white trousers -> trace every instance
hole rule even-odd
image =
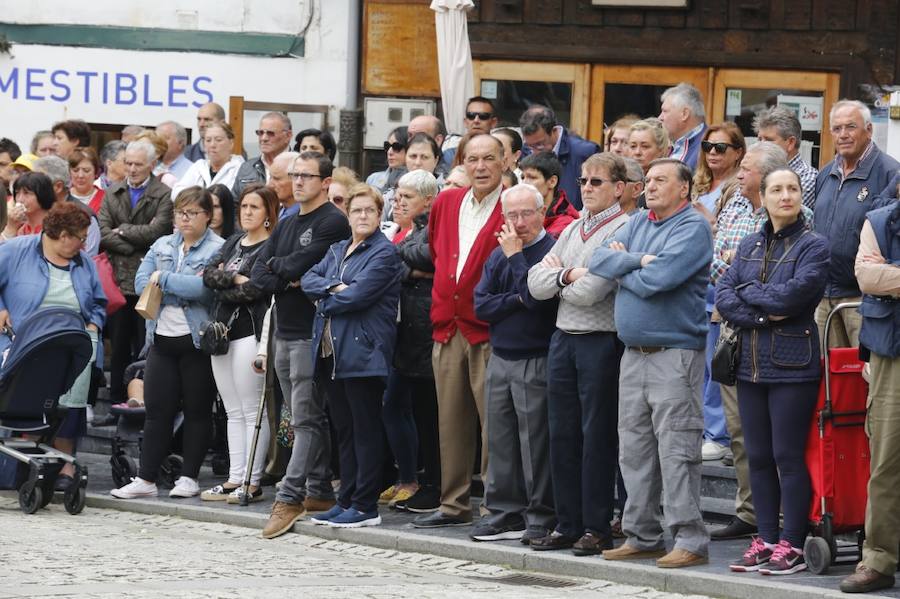
[[[228,353],[211,357],[212,370],[219,393],[222,398],[227,414],[227,431],[230,465],[228,483],[232,485],[242,484],[253,438],[257,414],[264,382],[264,375],[253,372],[252,363],[257,354],[257,342],[255,336],[251,335],[229,343]],[[262,419],[260,432],[251,473],[251,484],[258,485],[265,463],[270,434],[268,420],[264,410]]]

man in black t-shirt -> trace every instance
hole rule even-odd
[[[264,538],[274,538],[288,531],[307,511],[325,511],[335,504],[329,465],[331,441],[323,396],[313,392],[312,327],[316,309],[299,286],[300,279],[306,271],[320,261],[333,243],[350,237],[351,232],[345,216],[327,198],[333,166],[329,158],[317,152],[303,152],[294,162],[289,174],[292,180],[294,196],[301,206],[298,213],[279,222],[260,254],[252,270],[251,281],[262,290],[274,293],[277,314],[274,332],[274,365],[285,399],[290,401],[294,442],[291,458],[263,534]]]

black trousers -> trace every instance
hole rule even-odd
[[[317,384],[323,387],[327,394],[330,417],[338,436],[340,462],[341,484],[338,502],[344,508],[352,507],[364,513],[376,511],[379,495],[381,491],[382,465],[385,442],[381,418],[382,402],[386,382],[380,377],[363,377],[332,380],[331,375],[333,363],[332,358],[319,359],[316,375]]]
[[[126,295],[126,305],[110,317],[108,324],[111,350],[110,365],[110,397],[113,404],[122,402],[127,400],[126,391],[127,381],[123,380],[124,372],[127,366],[136,360],[145,342],[145,320],[133,310],[139,298],[135,295]]]
[[[184,414],[183,435],[183,476],[196,479],[210,443],[212,431],[212,407],[216,391],[209,357],[194,347],[191,336],[167,337],[156,335],[148,355],[144,381],[146,415],[139,478],[155,483],[160,465],[168,453],[172,439],[174,419],[180,410]]]

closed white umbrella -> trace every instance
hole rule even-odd
[[[467,28],[466,11],[474,7],[473,0],[432,0],[430,7],[435,12],[439,73],[445,125],[450,132],[463,133],[465,129],[463,121],[467,99],[474,95],[473,68]]]

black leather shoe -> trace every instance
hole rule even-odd
[[[735,516],[726,526],[709,532],[711,540],[724,540],[744,538],[750,537],[758,532],[757,527],[746,522]]]
[[[468,526],[472,523],[470,515],[469,519],[461,517],[448,516],[439,510],[426,515],[420,516],[413,520],[412,525],[416,528],[436,528],[456,526]]]
[[[530,543],[531,548],[536,551],[546,551],[568,549],[572,547],[579,539],[575,537],[564,535],[556,531],[554,531],[544,537],[532,540]]]
[[[577,556],[599,555],[605,550],[609,550],[613,548],[613,541],[611,536],[602,534],[596,534],[592,532],[586,532],[580,539],[573,544],[573,554]]]

